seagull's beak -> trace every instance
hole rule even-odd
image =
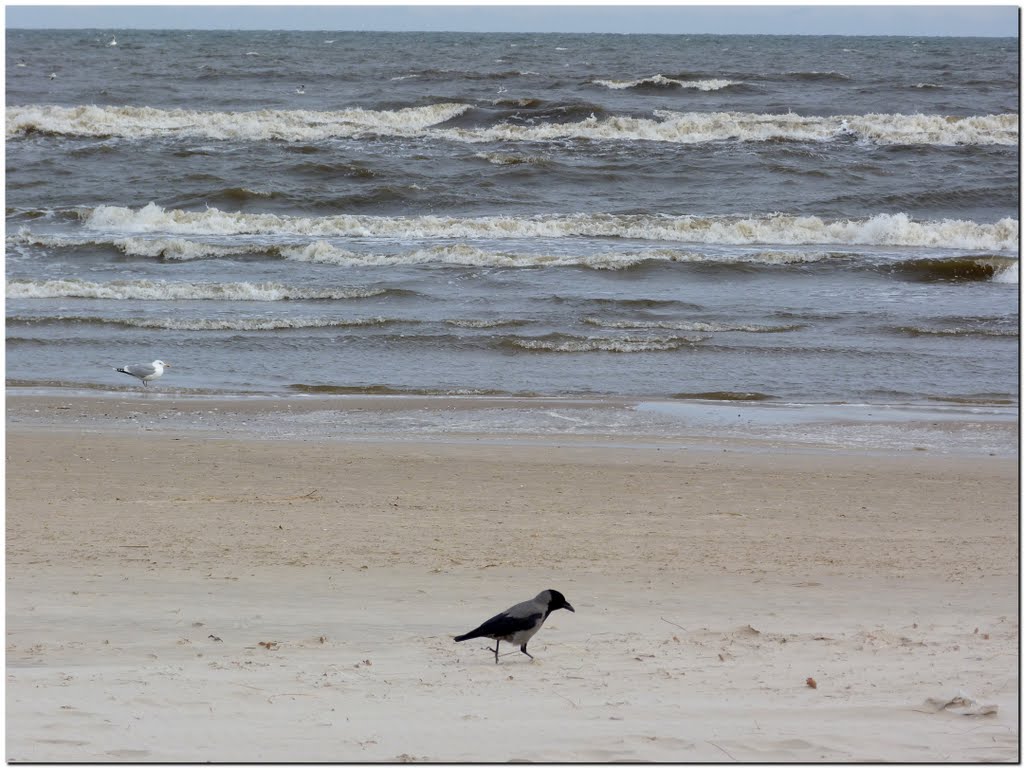
[[[571,612],[575,612],[575,610],[572,605],[567,602],[566,602],[563,607],[567,610]]]
[[[164,363],[164,367],[167,368],[171,367],[172,366],[168,363]]]

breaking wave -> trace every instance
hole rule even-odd
[[[1008,217],[991,224],[953,219],[914,221],[906,213],[878,214],[867,219],[830,221],[814,216],[773,215],[744,217],[595,214],[586,213],[525,217],[496,216],[475,218],[435,216],[396,217],[345,215],[322,217],[297,217],[269,214],[224,212],[214,208],[202,211],[168,210],[151,203],[140,209],[104,205],[81,213],[86,229],[119,234],[226,235],[256,235],[338,237],[467,238],[559,238],[579,236],[739,245],[771,244],[794,245],[825,245],[840,244],[931,247],[988,250],[1017,250],[1019,221]]]
[[[523,350],[538,352],[577,353],[590,352],[636,353],[645,352],[673,351],[702,342],[704,337],[671,336],[667,337],[584,337],[555,333],[542,337],[533,338],[513,337],[505,340],[503,345]]]
[[[729,112],[707,113],[683,113],[659,110],[653,113],[656,119],[624,116],[600,117],[592,116],[577,122],[528,126],[504,124],[482,129],[440,129],[431,133],[466,142],[500,141],[554,141],[567,139],[606,140],[635,140],[689,144],[726,141],[758,142],[775,141],[825,142],[837,140],[854,140],[883,145],[1017,145],[1019,132],[1017,116],[1012,114],[960,117],[936,115],[875,114],[825,117],[805,116],[790,113],[778,115]]]
[[[977,337],[1000,338],[1019,338],[1019,330],[1011,328],[994,328],[953,326],[947,327],[895,326],[888,330],[895,335],[914,337]]]
[[[118,107],[84,106],[71,107],[43,106],[8,107],[6,114],[6,134],[8,138],[35,133],[57,135],[138,139],[165,136],[200,137],[221,140],[264,140],[305,141],[372,134],[416,136],[430,126],[444,122],[471,109],[467,104],[444,103],[394,110],[367,110],[356,108],[338,111],[266,110],[247,112],[201,112],[181,109],[165,110],[148,107]]]
[[[887,269],[898,272],[908,279],[925,282],[934,281],[988,281],[1008,283],[1017,283],[1019,275],[1019,262],[1017,258],[979,256],[960,258],[928,258],[914,259],[891,266]]]
[[[520,326],[527,325],[529,321],[512,319],[497,319],[493,320],[481,319],[451,319],[444,321],[449,325],[456,327],[472,329],[484,329]]]
[[[530,165],[535,165],[540,166],[547,165],[551,162],[547,158],[536,156],[490,152],[489,153],[482,152],[474,154],[474,157],[485,160],[494,165],[503,166]]]
[[[147,258],[158,258],[173,261],[187,261],[195,259],[240,257],[268,251],[267,246],[226,246],[199,242],[178,238],[151,238],[137,237],[102,239],[98,238],[36,234],[23,227],[8,238],[8,243],[54,248],[111,247],[128,256]]]
[[[83,316],[60,315],[41,317],[16,315],[7,318],[8,325],[31,325],[61,323],[107,325],[136,328],[184,331],[257,331],[320,328],[336,328],[380,326],[395,323],[416,321],[402,321],[381,317],[353,319],[332,319],[317,317],[293,317],[279,318],[257,317],[242,317],[218,319],[205,318],[183,319],[170,317],[156,318],[102,318]]]
[[[582,322],[586,324],[604,328],[623,329],[643,329],[666,330],[698,332],[736,332],[759,333],[780,333],[798,330],[806,326],[800,325],[766,326],[762,325],[721,323],[693,321],[616,320],[593,317],[583,317]]]
[[[992,281],[998,283],[1019,284],[1019,260],[995,272],[992,277]]]
[[[686,88],[704,91],[714,91],[742,84],[741,82],[718,78],[702,80],[683,80],[671,78],[658,74],[653,76],[628,81],[610,80],[594,80],[593,83],[613,90],[632,89],[667,88]]]
[[[653,117],[591,115],[580,120],[529,125],[505,122],[489,126],[447,127],[443,124],[468,112],[473,106],[459,102],[390,110],[366,110],[358,108],[337,111],[265,110],[246,112],[200,112],[189,110],[166,110],[149,107],[56,106],[36,105],[8,107],[6,114],[6,134],[9,139],[33,134],[134,139],[161,137],[199,137],[217,140],[266,141],[311,141],[369,135],[411,137],[429,136],[463,142],[542,142],[569,139],[630,141],[634,140],[690,144],[725,141],[757,142],[858,140],[879,145],[1017,145],[1020,124],[1015,114],[960,116],[913,114],[877,114],[825,116],[731,112],[697,112],[653,111]],[[682,81],[660,76],[633,81],[600,81],[608,87],[692,87],[708,91],[738,84],[727,80]]]
[[[251,301],[259,302],[299,300],[333,300],[365,298],[387,294],[389,289],[369,289],[349,288],[317,289],[303,288],[275,283],[251,283],[247,282],[219,283],[170,282],[159,280],[114,281],[101,283],[76,279],[56,280],[15,280],[8,281],[6,288],[6,298],[15,299],[85,298],[91,299],[163,301],[190,300]]]

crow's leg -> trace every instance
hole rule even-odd
[[[523,644],[520,648],[521,652],[526,655],[532,660],[535,658],[532,655],[528,653],[527,648],[527,644]]]
[[[500,640],[496,640],[496,645],[494,649],[488,649],[493,651],[495,655],[495,663],[498,663],[499,654]]]

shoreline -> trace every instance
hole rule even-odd
[[[130,397],[136,395],[171,397],[194,401],[211,400],[240,401],[252,400],[341,401],[349,399],[382,400],[395,399],[538,402],[632,403],[653,402],[692,404],[704,406],[799,407],[849,407],[963,409],[983,409],[995,411],[1020,408],[1016,399],[964,395],[947,397],[929,396],[906,400],[848,401],[792,401],[755,392],[725,392],[660,394],[560,393],[522,392],[493,389],[456,389],[448,391],[412,388],[321,386],[298,387],[274,390],[228,390],[220,388],[181,388],[160,380],[149,389],[133,385],[116,386],[35,382],[8,379],[5,390],[8,395],[21,396],[87,398]]]
[[[44,429],[125,430],[220,434],[280,440],[378,440],[483,441],[509,443],[563,441],[578,443],[667,446],[803,452],[895,454],[911,451],[945,455],[1002,457],[1017,456],[1018,407],[963,404],[921,405],[808,404],[665,400],[616,397],[533,397],[466,395],[347,394],[343,395],[193,395],[156,391],[54,393],[7,388],[6,397],[7,428],[19,426]]]

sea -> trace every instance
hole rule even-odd
[[[1005,38],[60,30],[6,31],[6,373],[8,390],[143,391],[113,367],[161,359],[173,367],[148,389],[180,396],[438,395],[465,397],[622,398],[648,401],[951,408],[1015,415],[1019,404],[1019,47],[1015,29]]]

